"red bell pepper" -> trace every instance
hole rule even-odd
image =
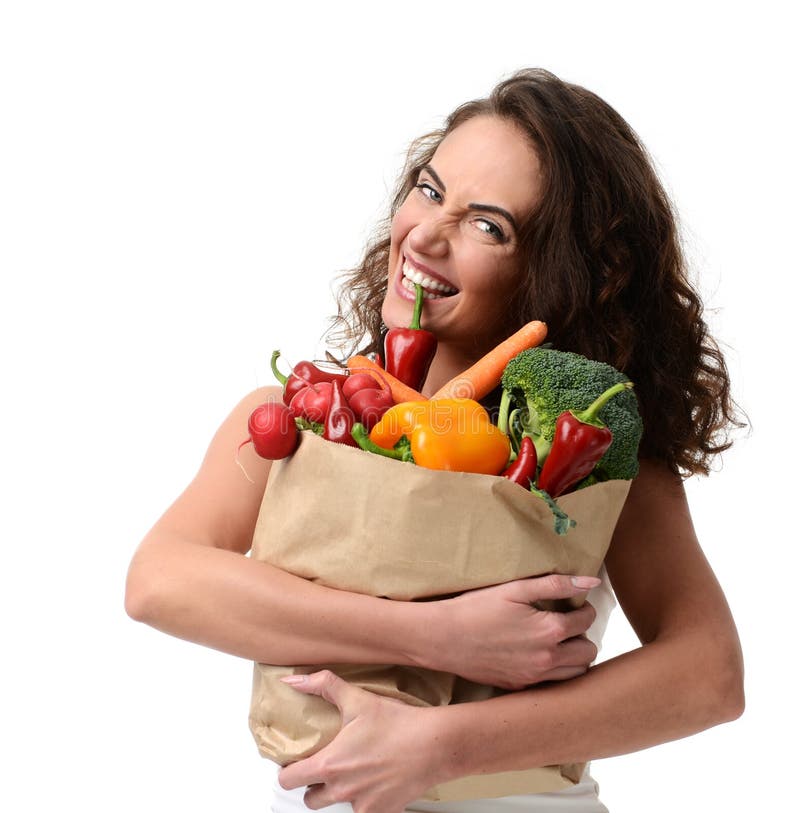
[[[542,467],[537,485],[554,499],[572,488],[589,475],[611,445],[613,436],[610,430],[596,415],[612,397],[633,386],[633,382],[621,382],[611,387],[602,394],[583,412],[566,411],[557,418],[551,449]]]
[[[424,295],[421,284],[415,284],[416,296],[413,316],[409,328],[392,328],[387,332],[384,342],[385,368],[387,372],[414,390],[421,390],[437,348],[437,340],[435,334],[420,327],[420,320]]]

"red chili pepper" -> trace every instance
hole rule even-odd
[[[316,423],[323,423],[329,413],[332,400],[332,389],[333,385],[329,382],[322,382],[315,384],[307,384],[295,394],[289,406],[292,415]]]
[[[353,426],[356,421],[353,411],[348,404],[342,393],[341,387],[338,381],[333,381],[331,385],[331,394],[330,407],[324,421],[323,437],[328,440],[353,446],[357,446],[356,442],[352,436],[351,431]]]
[[[409,328],[392,328],[387,332],[384,344],[386,371],[413,389],[420,390],[426,377],[437,348],[437,340],[435,334],[419,327],[423,301],[423,287],[419,284],[415,284],[416,296],[413,316]]]
[[[554,498],[564,493],[588,476],[611,445],[613,438],[611,431],[596,415],[612,397],[634,385],[630,382],[622,382],[611,387],[602,394],[583,412],[566,411],[557,418],[552,446],[541,470],[537,486]]]
[[[285,404],[290,405],[295,395],[306,386],[319,383],[337,381],[343,384],[348,376],[344,374],[337,374],[324,371],[307,361],[302,361],[293,367],[290,375],[286,376],[277,369],[277,360],[281,352],[277,350],[272,353],[271,368],[276,378],[284,387],[283,399]]]
[[[386,411],[394,405],[394,401],[391,390],[385,382],[381,383],[371,376],[365,373],[352,373],[342,387],[342,392],[355,415],[356,420],[364,425],[369,432]]]
[[[536,470],[537,466],[537,455],[535,447],[531,438],[526,436],[521,440],[519,451],[516,460],[500,475],[522,486],[528,491],[531,483],[535,481]]]

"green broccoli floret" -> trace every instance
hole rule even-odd
[[[568,410],[583,411],[600,395],[616,383],[629,381],[627,377],[610,365],[570,352],[539,348],[522,351],[507,364],[502,378],[503,396],[499,421],[501,429],[509,410],[525,408],[528,413],[522,412],[524,434],[530,434],[536,446],[539,464],[543,463],[551,447],[556,421],[561,413]],[[638,472],[638,447],[643,430],[636,397],[629,389],[612,398],[600,411],[598,416],[611,430],[613,437],[611,445],[590,476],[597,481],[613,479],[633,479]]]

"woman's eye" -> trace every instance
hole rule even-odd
[[[483,219],[478,219],[476,222],[480,230],[500,241],[504,240],[505,236],[501,228],[491,221]]]
[[[415,187],[421,191],[424,196],[437,203],[442,201],[442,197],[438,191],[428,183],[422,182],[416,184]]]

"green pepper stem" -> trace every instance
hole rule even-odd
[[[277,360],[280,355],[280,350],[275,350],[272,354],[271,361],[270,365],[273,373],[276,379],[285,387],[289,376],[286,376],[279,371],[277,367]]]
[[[534,444],[536,450],[538,465],[541,466],[549,454],[552,447],[552,441],[547,440],[543,435],[529,432],[523,432],[522,437],[530,437]]]
[[[511,395],[510,391],[503,389],[499,408],[497,426],[503,434],[509,436],[509,413],[511,405]]]
[[[422,329],[420,324],[424,295],[424,290],[422,285],[418,283],[415,283],[415,305],[411,323],[408,329],[418,330]]]
[[[603,393],[586,409],[580,412],[571,411],[572,413],[580,422],[599,427],[605,427],[605,424],[596,416],[599,412],[606,404],[609,400],[621,392],[633,388],[633,383],[629,381],[618,383],[609,388]]]
[[[403,460],[403,453],[398,450],[384,448],[370,440],[367,430],[362,423],[355,423],[351,430],[351,434],[359,447],[366,451],[385,456],[399,460]]]
[[[522,410],[518,408],[511,411],[508,420],[508,434],[511,444],[512,449],[510,463],[515,460],[521,446],[521,436],[517,420],[518,415]]]

